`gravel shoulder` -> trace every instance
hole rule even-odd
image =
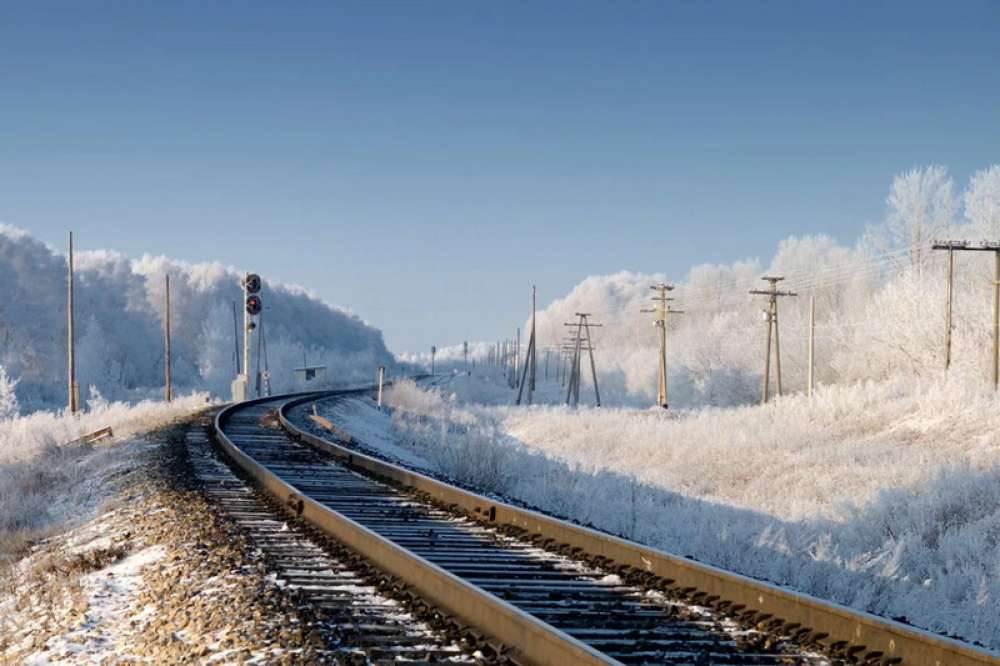
[[[115,488],[94,519],[70,531],[39,542],[4,574],[0,594],[0,664],[233,663],[332,663],[336,661],[309,618],[297,606],[292,596],[275,582],[260,551],[205,498],[191,478],[184,447],[185,423],[160,429],[124,446],[120,462],[99,480]]]

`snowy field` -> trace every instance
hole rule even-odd
[[[1000,415],[995,395],[960,384],[875,383],[822,389],[811,401],[803,396],[787,397],[767,407],[715,408],[668,414],[657,410],[581,408],[575,411],[555,406],[511,407],[511,391],[476,377],[455,377],[430,390],[402,381],[386,393],[391,417],[356,399],[331,407],[330,415],[364,442],[406,462],[663,549],[869,611],[998,648],[1000,619],[1000,458]],[[493,405],[470,402],[468,395]],[[542,389],[556,395],[558,385]]]

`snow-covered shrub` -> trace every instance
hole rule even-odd
[[[15,390],[18,382],[8,376],[6,369],[0,364],[0,421],[12,418],[18,415],[20,411],[18,399]]]
[[[403,386],[392,424],[400,442],[417,444],[417,452],[446,474],[478,486],[482,477],[504,481],[480,486],[657,547],[853,606],[1000,647],[994,630],[1000,617],[1000,585],[995,574],[1000,562],[1000,445],[993,434],[1000,431],[1000,402],[991,390],[954,376],[946,381],[886,381],[822,387],[813,397],[787,396],[766,407],[708,408],[675,414],[652,409],[480,406],[445,399],[443,392],[462,387],[455,381],[438,390]]]
[[[508,464],[508,453],[505,448],[496,446],[498,431],[495,423],[482,419],[443,396],[439,390],[422,390],[411,380],[401,380],[389,387],[385,394],[385,404],[392,409],[393,431],[399,438],[413,446],[417,452],[432,462],[437,469],[449,476],[475,485],[488,492],[503,493],[510,482],[511,469]]]
[[[128,468],[127,456],[136,452],[121,444],[139,434],[169,424],[206,406],[207,394],[197,394],[176,399],[171,403],[148,401],[132,406],[122,403],[95,402],[90,410],[73,415],[51,412],[39,412],[0,422],[0,566],[30,539],[64,523],[83,518],[107,497],[108,489],[102,485],[101,471],[116,463]],[[70,443],[86,434],[110,425],[115,433],[114,442],[85,445]]]

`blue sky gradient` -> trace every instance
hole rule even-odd
[[[542,302],[563,294],[584,276],[626,269],[683,277],[692,264],[770,256],[779,240],[791,234],[828,233],[849,244],[881,217],[892,174],[921,164],[944,163],[962,186],[972,172],[1000,160],[1000,2],[777,3],[488,3],[23,2],[0,6],[0,218],[60,247],[72,227],[81,247],[156,253],[193,261],[216,260],[307,286],[331,302],[350,307],[382,329],[395,352],[501,336],[525,318],[530,284],[538,283]]]

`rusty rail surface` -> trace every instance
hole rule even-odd
[[[776,618],[829,635],[822,641],[858,656],[877,655],[881,663],[917,666],[1000,666],[1000,654],[995,652],[874,615],[809,596],[545,515],[487,498],[321,438],[299,428],[287,418],[287,409],[308,402],[339,395],[365,393],[365,389],[337,391],[293,397],[281,405],[278,414],[282,427],[300,441],[330,455],[358,471],[374,475],[396,485],[425,493],[446,505],[456,505],[464,511],[484,517],[498,525],[509,524],[550,539],[556,544],[566,544],[590,555],[604,557],[616,565],[631,566],[677,585],[731,602],[743,614],[750,612],[769,619]],[[460,613],[476,594],[460,581],[449,581],[449,585],[431,585],[436,603],[509,644],[530,649],[534,637],[522,634],[521,626],[533,626],[530,617],[514,617],[513,608],[505,608],[505,629],[521,640],[499,635],[497,619],[492,612],[474,617]],[[424,575],[418,568],[432,565],[408,560],[402,553],[390,553],[403,578],[421,579]],[[582,659],[575,661],[554,660],[552,652],[544,652],[541,662],[536,653],[525,653],[533,663],[589,663]],[[283,484],[274,490],[297,501],[310,502]],[[310,510],[325,525],[335,522],[317,505]],[[370,533],[350,536],[369,547]],[[378,559],[380,550],[392,551],[386,547],[371,545],[372,557]],[[589,661],[601,661],[601,655],[586,654]],[[225,411],[220,412],[216,427],[224,417]]]

